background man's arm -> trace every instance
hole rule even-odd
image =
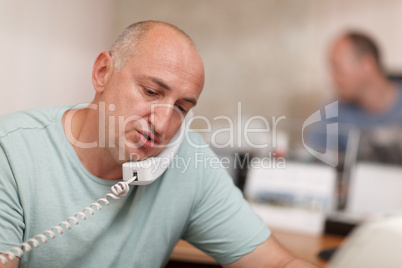
[[[258,246],[255,250],[250,253],[243,256],[235,262],[228,264],[222,266],[228,268],[232,268],[255,267],[257,268],[262,267],[267,268],[271,267],[276,268],[280,267],[287,268],[295,267],[302,268],[317,267],[312,264],[306,261],[297,258],[293,256],[278,244],[278,243],[271,235],[266,241]]]

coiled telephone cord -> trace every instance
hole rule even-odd
[[[84,211],[88,211],[90,215],[94,215],[95,211],[92,207],[96,207],[97,211],[103,209],[99,202],[103,202],[106,206],[111,203],[107,200],[107,196],[117,201],[121,197],[127,195],[130,189],[129,184],[137,178],[134,177],[127,181],[121,181],[113,185],[111,188],[112,193],[107,193],[104,197],[99,199],[95,202],[86,207],[81,211],[78,212],[73,216],[68,217],[66,220],[61,222],[57,225],[46,231],[31,238],[17,246],[12,248],[8,251],[3,254],[0,254],[0,261],[5,265],[8,261],[6,255],[8,255],[9,260],[14,260],[17,256],[22,257],[24,253],[24,250],[29,253],[32,249],[32,245],[35,249],[40,246],[39,239],[42,243],[46,243],[48,240],[47,234],[52,239],[56,237],[55,230],[61,235],[64,231],[61,227],[63,224],[68,231],[71,227],[70,221],[72,221],[76,226],[79,222],[78,215],[84,220],[88,219]]]

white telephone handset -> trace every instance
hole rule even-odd
[[[146,185],[151,183],[161,176],[170,164],[178,150],[185,137],[186,133],[188,129],[188,124],[193,116],[193,112],[190,110],[183,121],[181,126],[179,130],[172,139],[160,153],[155,157],[151,157],[141,161],[133,161],[127,162],[123,164],[123,180],[128,182],[131,178],[135,177],[137,178],[130,182],[130,184],[135,185]]]
[[[11,249],[3,254],[0,254],[0,261],[4,264],[8,263],[8,259],[12,260],[18,256],[22,257],[24,253],[23,248],[28,252],[32,251],[32,246],[36,248],[40,245],[39,241],[46,243],[49,238],[55,238],[56,236],[55,230],[61,235],[65,231],[60,227],[64,225],[67,230],[71,228],[70,220],[75,224],[79,224],[78,214],[85,221],[87,217],[85,210],[92,216],[95,212],[92,206],[99,210],[103,209],[99,202],[103,201],[105,205],[109,205],[108,196],[116,200],[127,194],[130,188],[128,184],[137,185],[146,185],[151,183],[161,176],[168,167],[173,159],[185,137],[189,125],[188,124],[193,115],[191,109],[186,116],[179,130],[172,139],[160,153],[155,157],[148,158],[144,160],[135,162],[133,161],[124,163],[122,167],[123,171],[123,180],[110,187],[113,193],[107,193],[104,197],[99,199],[74,215],[61,222],[57,225],[30,239]],[[165,161],[160,161],[161,158]]]

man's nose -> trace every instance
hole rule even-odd
[[[157,105],[156,107],[152,107],[151,110],[151,115],[149,119],[150,122],[153,127],[153,131],[157,134],[161,135],[166,132],[167,129],[169,125],[172,115],[174,109],[170,106],[172,105],[168,105],[162,104],[164,105]]]

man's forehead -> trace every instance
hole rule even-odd
[[[151,68],[168,65],[172,67],[178,67],[178,69],[183,69],[183,73],[204,74],[204,69],[203,62],[198,52],[194,46],[186,41],[180,40],[167,39],[160,36],[155,36],[155,38],[149,38],[143,43],[134,57],[139,57],[143,59],[147,65]]]
[[[184,80],[180,83],[187,82],[191,83],[185,87],[197,88],[199,92],[197,96],[201,93],[204,82],[204,68],[202,60],[196,48],[189,37],[176,30],[164,25],[157,25],[152,27],[142,39],[136,48],[136,52],[133,56],[128,65],[135,65],[135,69],[139,72],[136,74],[144,80],[150,81],[165,89],[170,90],[175,86],[170,78],[175,77]]]

